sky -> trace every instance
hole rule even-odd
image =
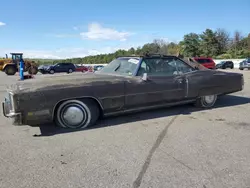
[[[126,49],[141,46],[146,43],[151,42],[155,39],[163,39],[168,42],[177,42],[183,39],[183,36],[191,32],[201,33],[208,28],[215,30],[219,28],[225,29],[232,34],[237,30],[243,35],[250,33],[250,0],[161,0],[152,1],[146,0],[128,0],[124,1],[112,0],[43,0],[39,1],[29,0],[10,0],[1,2],[0,21],[0,56],[5,56],[6,53],[17,52],[24,52],[24,57],[41,58],[60,58],[83,57],[89,55],[114,52],[118,49]]]

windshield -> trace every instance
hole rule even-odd
[[[217,64],[222,64],[226,61],[222,61]]]
[[[128,76],[133,74],[135,71],[139,62],[139,58],[123,57],[115,59],[112,61],[107,65],[102,68],[99,72],[99,73],[112,74],[116,74]]]

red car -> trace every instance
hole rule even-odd
[[[88,68],[84,66],[75,65],[76,69],[75,71],[78,72],[84,72],[88,71]]]
[[[205,67],[209,69],[215,69],[216,67],[216,65],[213,59],[208,57],[194,57],[193,59],[204,66]]]

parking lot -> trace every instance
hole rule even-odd
[[[11,125],[9,120],[3,117],[1,108],[0,123],[0,188],[12,188],[67,187],[86,187],[90,188],[99,187],[117,188],[126,187],[183,188],[227,188],[231,187],[240,188],[250,188],[250,71],[240,71],[244,73],[245,87],[243,91],[220,98],[214,108],[209,110],[199,110],[191,105],[187,105],[104,119],[91,129],[72,132],[55,129],[51,124],[42,127],[16,126]],[[5,90],[5,85],[14,82],[19,76],[7,76],[1,72],[0,77],[0,96],[2,101]],[[43,75],[37,75],[35,79],[42,79]],[[225,71],[241,72],[235,69]]]

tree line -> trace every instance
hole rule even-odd
[[[137,55],[141,55],[148,52],[153,53],[160,53],[166,55],[178,55],[186,57],[196,57],[201,56],[206,57],[210,57],[218,59],[245,58],[250,57],[250,32],[247,37],[242,35],[238,30],[234,32],[233,36],[230,36],[229,32],[223,29],[218,29],[214,31],[211,29],[206,29],[205,31],[199,34],[195,33],[191,33],[184,35],[183,40],[177,43],[173,42],[169,43],[163,40],[159,39],[152,40],[154,42],[144,44],[142,47],[138,47],[136,48],[132,47],[128,50],[118,50],[114,53],[95,55],[83,57],[59,60],[52,60],[36,59],[35,61],[39,64],[54,64],[60,62],[70,62],[76,64],[105,64],[110,62],[115,58],[120,56]]]

